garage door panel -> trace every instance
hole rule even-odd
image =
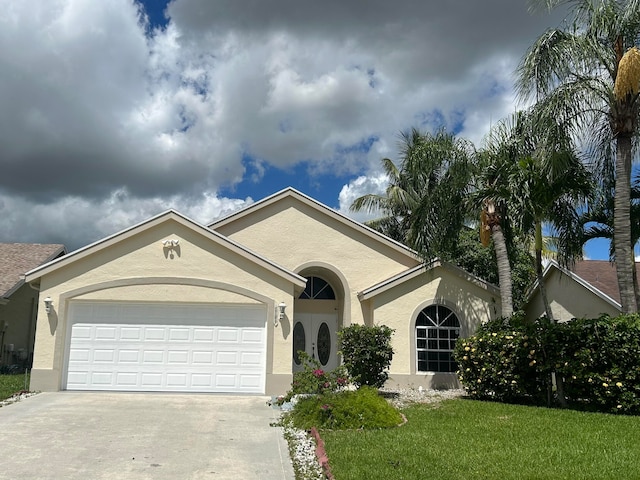
[[[79,362],[88,362],[90,359],[90,349],[86,348],[74,348],[70,350],[69,357],[70,361]]]
[[[174,328],[170,327],[168,330],[168,336],[170,341],[189,341],[189,336],[190,330],[185,328]]]
[[[115,353],[113,349],[97,349],[93,351],[93,361],[103,363],[114,363],[115,357]]]
[[[144,341],[164,341],[166,332],[166,328],[156,327],[144,327]]]
[[[72,304],[70,310],[71,329],[68,354],[67,389],[80,390],[173,391],[264,393],[266,353],[266,309],[246,306],[233,308],[210,306],[195,306],[183,305],[158,307],[151,305],[112,304],[101,305]],[[96,315],[103,323],[96,322]]]
[[[213,366],[214,353],[210,351],[194,351],[192,358],[192,364],[196,365],[207,366]]]
[[[237,329],[231,329],[221,328],[218,332],[218,342],[223,343],[238,343],[239,339],[239,333]]]
[[[189,363],[189,351],[185,350],[178,351],[172,350],[168,352],[167,360],[170,365],[181,364],[185,365]]]
[[[252,367],[257,368],[261,365],[262,360],[261,356],[259,352],[242,352],[240,356],[240,366],[244,368],[248,367]]]
[[[241,342],[244,344],[252,343],[255,344],[260,344],[263,340],[263,332],[257,329],[245,329],[241,331],[242,338],[241,336]]]
[[[193,335],[193,342],[212,342],[214,339],[215,330],[212,328],[194,328]]]
[[[99,386],[103,386],[110,385],[113,384],[114,374],[110,372],[92,372],[89,377],[94,385]]]
[[[140,341],[142,338],[142,327],[128,327],[124,326],[120,328],[120,340]]]
[[[121,364],[132,363],[139,363],[140,353],[138,350],[122,349],[118,349],[117,362]]]

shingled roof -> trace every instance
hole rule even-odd
[[[0,298],[7,298],[23,284],[25,273],[65,253],[65,249],[64,245],[58,244],[40,244],[18,243],[0,243]]]
[[[575,263],[571,271],[590,284],[613,299],[620,303],[620,297],[615,264],[605,260],[583,260]]]

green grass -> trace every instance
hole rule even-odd
[[[21,374],[4,374],[0,375],[0,400],[3,400],[9,397],[18,392],[25,390],[25,374],[23,373]],[[26,385],[28,390],[29,382],[29,378],[27,377]]]
[[[452,479],[572,479],[640,479],[640,417],[591,413],[456,399],[433,405],[418,405],[402,410],[409,422],[402,427],[373,431],[322,431],[333,474],[337,480],[362,479],[397,479],[436,478],[440,480]]]

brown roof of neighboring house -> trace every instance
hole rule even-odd
[[[58,244],[39,244],[17,243],[0,243],[0,298],[8,298],[23,282],[25,273],[65,253],[65,249],[64,245]]]
[[[620,297],[615,264],[607,260],[586,260],[576,262],[571,271],[596,288],[618,302],[620,302]]]

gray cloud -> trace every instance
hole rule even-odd
[[[77,0],[3,0],[0,21],[0,146],[0,241],[60,241],[75,246],[95,240],[172,206],[204,222],[251,200],[218,197],[221,187],[233,187],[245,177],[244,157],[255,161],[257,181],[266,164],[288,169],[301,161],[310,162],[310,175],[330,172],[354,177],[335,204],[343,203],[365,188],[380,188],[379,158],[395,155],[398,131],[417,126],[427,129],[445,124],[478,143],[490,125],[515,109],[511,72],[529,44],[547,27],[559,24],[560,16],[529,15],[525,3],[508,0],[434,2],[430,1],[370,2],[343,1],[173,0],[168,7],[169,23],[165,29],[149,32],[139,5],[132,0],[101,0],[97,3]]]

